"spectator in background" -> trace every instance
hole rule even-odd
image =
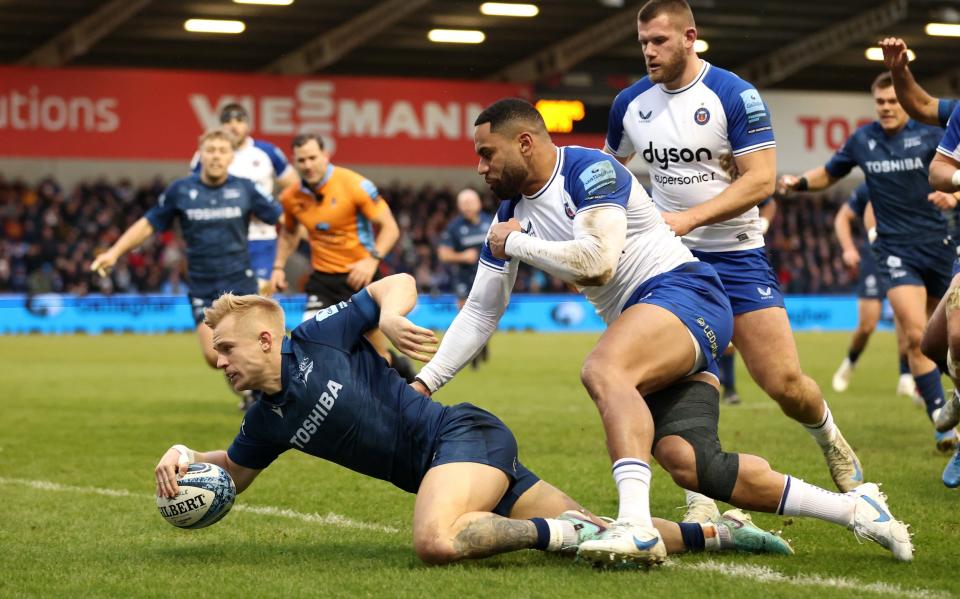
[[[441,238],[437,251],[440,262],[449,265],[453,272],[453,287],[457,298],[458,308],[462,308],[476,276],[480,252],[493,219],[492,214],[482,211],[482,202],[478,193],[473,188],[466,188],[457,195],[457,207],[459,215],[450,220]],[[477,368],[480,361],[487,361],[489,357],[488,347],[485,343],[472,361],[473,368]]]

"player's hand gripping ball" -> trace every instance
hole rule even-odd
[[[175,498],[157,497],[156,501],[159,512],[170,524],[181,528],[194,529],[206,527],[219,521],[230,511],[236,496],[236,490],[233,480],[226,471],[217,465],[206,463],[195,463],[190,465],[186,474],[177,481],[179,489]]]

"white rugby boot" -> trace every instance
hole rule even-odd
[[[875,542],[890,551],[898,561],[913,561],[913,548],[910,534],[907,525],[895,519],[887,506],[886,498],[875,483],[864,483],[849,493],[857,499],[852,522],[848,525],[848,529],[853,531],[858,539],[867,539]]]
[[[660,564],[665,560],[667,554],[665,545],[658,531],[652,526],[646,526],[627,520],[616,520],[597,538],[581,542],[577,553],[578,559],[582,559],[601,567],[623,567],[650,566]]]
[[[838,489],[842,492],[848,492],[862,484],[864,480],[861,466],[855,453],[837,429],[835,439],[828,445],[820,447],[826,460],[833,480]]]
[[[849,358],[845,358],[834,374],[832,380],[832,387],[835,392],[841,393],[846,391],[848,387],[853,374],[854,366]]]
[[[685,523],[700,523],[715,522],[721,519],[721,515],[715,502],[711,499],[699,493],[687,492],[688,501],[681,521]]]

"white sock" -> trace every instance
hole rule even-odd
[[[792,515],[816,518],[847,527],[853,520],[856,503],[855,498],[849,495],[830,492],[788,475],[785,479],[785,485],[779,508],[777,513],[783,515]]]
[[[550,535],[550,539],[548,543],[547,551],[558,551],[564,546],[574,546],[578,544],[579,537],[573,523],[569,521],[556,519],[552,519],[546,518],[545,521],[549,527]]]
[[[630,520],[649,527],[653,527],[649,506],[649,494],[652,472],[648,464],[637,458],[621,458],[613,464],[613,476],[619,492],[619,507],[618,520]]]
[[[731,548],[733,545],[731,532],[726,527],[717,525],[713,523],[700,523],[704,537],[704,551],[718,551]]]
[[[821,421],[815,424],[805,424],[804,426],[811,435],[821,447],[827,446],[833,442],[837,434],[837,430],[829,406],[824,402],[825,413]]]

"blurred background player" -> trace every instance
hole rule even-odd
[[[233,157],[233,142],[228,134],[218,129],[207,132],[199,139],[199,172],[173,182],[159,198],[158,203],[136,222],[106,251],[95,258],[90,268],[103,276],[114,266],[120,257],[140,245],[156,231],[167,231],[177,220],[186,245],[189,298],[200,344],[206,362],[212,368],[217,368],[217,354],[212,345],[212,331],[203,322],[203,311],[225,292],[248,294],[258,292],[258,283],[251,266],[247,237],[249,220],[254,215],[267,224],[276,223],[282,213],[281,207],[273,198],[262,193],[251,180],[230,175],[227,169]],[[252,394],[246,393],[241,404],[242,408],[252,402]]]
[[[736,389],[736,376],[735,372],[736,352],[735,346],[731,343],[718,359],[719,378],[723,391],[722,400],[729,405],[736,405],[742,402]],[[758,204],[759,218],[761,234],[766,235],[776,215],[777,205],[773,197],[769,197]]]
[[[821,449],[833,480],[841,491],[850,491],[864,481],[860,461],[839,430],[816,382],[802,371],[779,282],[766,254],[757,205],[774,192],[776,177],[776,150],[770,116],[766,105],[752,84],[699,58],[694,48],[698,33],[691,9],[684,0],[649,0],[638,12],[638,34],[648,75],[619,93],[610,110],[605,150],[625,165],[638,153],[649,165],[654,201],[673,230],[698,259],[714,267],[729,297],[734,317],[733,342],[757,384],[776,401],[784,413],[805,427]],[[686,521],[712,519],[718,511],[714,502],[688,490]],[[637,118],[638,111],[645,111],[646,118]]]
[[[844,263],[848,268],[857,272],[858,282],[858,323],[850,342],[847,356],[833,375],[832,386],[836,392],[844,392],[848,387],[857,363],[881,317],[886,292],[878,275],[875,261],[871,247],[872,239],[876,237],[876,222],[869,200],[869,192],[865,183],[857,187],[846,202],[839,208],[834,220],[834,231],[843,250],[842,257]],[[906,341],[900,327],[896,324],[899,364],[899,375],[896,394],[910,397],[922,405],[922,400],[916,394],[916,385],[910,373],[906,352]],[[859,248],[854,240],[853,224],[856,220],[860,222],[865,235]]]
[[[493,219],[492,215],[482,210],[482,201],[479,194],[473,188],[466,188],[459,192],[456,199],[459,215],[452,219],[446,228],[441,238],[437,253],[439,261],[454,266],[454,290],[457,297],[458,308],[462,308],[476,276],[479,260],[480,252]],[[489,357],[488,345],[486,343],[472,361],[472,366],[477,369],[480,361],[487,361]]]
[[[381,361],[368,344],[360,342],[365,332],[380,327],[400,349],[419,359],[427,359],[436,344],[435,335],[404,318],[416,303],[416,285],[409,275],[394,275],[372,283],[369,287],[295,328],[288,339],[284,335],[284,314],[277,302],[265,297],[224,295],[206,314],[220,358],[218,364],[236,389],[263,391],[264,399],[248,411],[239,433],[227,451],[197,452],[178,444],[167,451],[155,469],[158,496],[174,497],[178,491],[177,476],[192,462],[212,462],[228,470],[240,493],[283,452],[292,449],[325,459],[417,494],[413,520],[414,550],[427,563],[442,564],[523,549],[573,553],[581,540],[595,537],[604,524],[561,491],[540,479],[519,461],[515,436],[499,418],[466,402],[446,407],[414,391]],[[786,554],[793,552],[785,541],[752,525],[748,515],[733,509],[715,523],[681,525],[657,519],[655,523],[670,552],[729,549]]]
[[[956,249],[940,206],[948,200],[947,195],[933,190],[927,181],[929,166],[943,133],[942,129],[911,120],[899,103],[890,73],[881,73],[871,86],[878,120],[858,129],[834,155],[826,165],[809,170],[800,176],[784,175],[779,182],[782,192],[826,189],[858,165],[864,173],[877,224],[877,239],[873,246],[881,282],[887,289],[887,297],[907,339],[907,352],[910,369],[931,421],[935,411],[944,404],[944,395],[938,366],[921,352],[921,339],[929,316],[949,286]],[[935,432],[937,448],[945,452],[957,444],[956,432],[951,430],[945,433]]]
[[[319,310],[348,299],[356,292],[380,277],[380,262],[391,250],[399,238],[399,229],[388,204],[381,196],[375,184],[353,171],[332,164],[324,148],[322,138],[312,133],[306,133],[295,137],[292,143],[294,166],[300,178],[296,183],[285,188],[280,196],[285,215],[268,289],[270,293],[287,289],[285,264],[304,236],[309,240],[312,271],[305,285],[307,300],[303,320],[313,317]],[[389,350],[387,338],[374,329],[369,337],[379,353],[410,382],[414,379],[414,370],[408,359]]]
[[[274,196],[275,180],[280,190],[299,181],[296,172],[290,165],[282,151],[270,142],[255,139],[249,135],[250,119],[246,110],[241,104],[231,103],[222,107],[219,118],[223,128],[234,141],[234,156],[228,170],[231,175],[252,180],[264,195]],[[248,242],[251,264],[262,292],[269,281],[277,247],[277,226],[251,216],[248,232]],[[192,163],[193,172],[197,172],[199,168],[198,156],[194,156]]]

